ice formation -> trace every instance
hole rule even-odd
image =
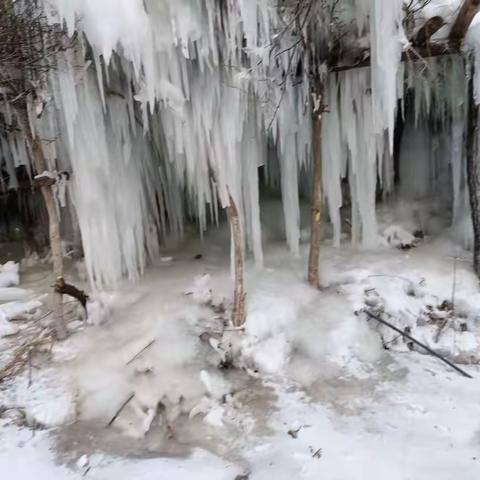
[[[393,150],[399,105],[406,124],[402,142],[415,154],[402,153],[401,190],[414,197],[431,195],[443,179],[438,165],[451,166],[452,222],[460,224],[466,207],[463,140],[465,130],[466,88],[463,60],[459,57],[425,60],[424,66],[400,60],[408,41],[402,27],[404,11],[403,0],[347,0],[338,12],[345,25],[353,25],[347,40],[371,46],[371,67],[327,74],[325,49],[328,44],[328,23],[321,5],[299,11],[298,16],[272,0],[230,0],[219,5],[215,0],[101,0],[42,0],[52,22],[64,22],[70,34],[81,31],[75,49],[59,54],[58,69],[50,75],[49,84],[53,97],[40,120],[36,118],[33,99],[30,106],[30,122],[42,138],[57,138],[57,142],[43,142],[51,172],[69,169],[73,175],[66,202],[80,231],[89,280],[98,287],[115,284],[123,275],[135,280],[142,272],[149,257],[156,255],[160,238],[183,235],[185,218],[196,219],[200,233],[219,220],[219,208],[228,206],[230,193],[240,212],[245,235],[245,245],[260,266],[263,261],[260,216],[259,167],[263,166],[266,182],[277,186],[282,194],[286,241],[293,254],[300,253],[300,195],[311,187],[302,184],[310,169],[312,71],[319,63],[329,112],[324,115],[323,150],[323,191],[334,233],[334,244],[339,246],[342,233],[342,206],[350,203],[352,241],[365,247],[377,247],[379,240],[375,208],[378,195],[392,193],[395,178]],[[0,140],[8,171],[29,161],[25,141],[17,134]],[[444,155],[444,148],[430,148],[447,135],[452,155]],[[439,14],[438,1],[420,13],[426,18]],[[439,12],[451,15],[458,3],[451,1]],[[310,53],[303,47],[306,37],[315,46]],[[414,157],[423,156],[421,169]],[[348,197],[342,189],[348,179]],[[11,187],[15,187],[15,175],[10,176]],[[284,27],[295,22],[296,30]]]

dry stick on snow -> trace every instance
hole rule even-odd
[[[319,284],[319,263],[321,232],[321,146],[322,122],[322,116],[324,109],[321,94],[312,93],[312,101],[313,105],[312,118],[313,156],[313,178],[311,208],[311,229],[310,248],[308,264],[308,281],[311,286],[318,288]]]
[[[51,186],[42,186],[41,191],[44,199],[48,214],[49,224],[49,234],[53,263],[53,267],[55,278],[59,279],[63,277],[63,254],[61,242],[59,220],[54,198]],[[62,294],[54,290],[53,294],[53,305],[55,330],[58,341],[66,338],[67,334],[64,322],[63,307],[63,299]],[[30,138],[34,165],[37,172],[44,172],[46,169],[46,163],[40,139],[38,136],[35,138]]]
[[[232,322],[235,327],[241,327],[245,322],[245,318],[246,314],[245,309],[245,300],[246,294],[244,288],[244,277],[243,273],[244,265],[243,256],[242,235],[239,214],[235,203],[229,191],[229,206],[226,208],[230,224],[231,230],[232,245],[234,257],[234,298],[232,316]]]
[[[130,365],[132,363],[142,354],[152,346],[156,341],[155,339],[151,341],[137,353],[126,363],[126,365]]]
[[[435,357],[439,359],[454,369],[462,375],[468,378],[473,378],[472,376],[448,360],[444,357],[416,339],[407,333],[401,330],[389,322],[385,320],[379,316],[372,313],[365,309],[361,310],[371,318],[384,325],[390,328],[411,341],[424,349],[429,353]]]
[[[135,393],[133,393],[129,395],[129,396],[121,405],[114,415],[108,423],[107,428],[111,426],[119,416],[121,413],[125,408],[133,399],[135,397]]]

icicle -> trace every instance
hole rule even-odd
[[[322,156],[322,175],[323,191],[328,203],[331,223],[333,224],[334,236],[334,245],[339,248],[341,239],[341,220],[340,209],[342,206],[342,194],[341,185],[343,158],[347,156],[341,136],[340,109],[338,101],[338,91],[339,85],[336,76],[331,76],[329,80],[328,94],[326,101],[329,106],[330,113],[323,115]]]
[[[397,81],[401,58],[402,46],[406,41],[402,27],[403,9],[403,0],[372,0],[372,10],[370,16],[370,25],[372,69],[372,88],[374,109],[373,110],[375,131],[379,135],[385,129],[388,133],[390,152],[393,152],[394,129],[398,95],[397,90]]]

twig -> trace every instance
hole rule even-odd
[[[143,353],[153,345],[156,341],[156,339],[155,339],[151,341],[136,354],[126,363],[126,365],[130,365],[132,363]]]
[[[320,459],[322,456],[322,448],[317,449],[312,455],[312,458],[316,458]]]
[[[117,410],[115,414],[108,423],[107,426],[107,428],[111,426],[115,421],[127,405],[132,401],[135,396],[135,393],[133,393],[129,395],[129,396],[121,405],[119,409]]]
[[[436,352],[407,333],[401,330],[379,316],[372,313],[365,309],[361,310],[369,316],[369,317],[390,328],[424,349],[429,353],[435,357],[439,359],[451,367],[462,375],[468,378],[473,378],[472,376],[451,362],[441,355]]]
[[[11,376],[16,373],[27,364],[32,353],[34,349],[40,346],[45,345],[52,341],[52,337],[46,337],[33,340],[30,340],[22,345],[16,349],[14,353],[14,357],[0,372],[0,383],[6,378]]]

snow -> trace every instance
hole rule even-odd
[[[41,299],[37,299],[24,302],[9,302],[0,304],[0,313],[4,315],[8,319],[14,319],[25,314],[31,314],[38,310],[43,304]]]
[[[476,479],[479,475],[477,418],[480,412],[475,393],[479,387],[480,370],[477,365],[461,365],[475,378],[465,379],[434,358],[392,342],[389,352],[383,349],[380,334],[388,341],[388,332],[354,312],[364,307],[374,291],[401,326],[407,311],[414,318],[428,302],[437,305],[452,296],[453,253],[463,255],[444,232],[440,237],[428,238],[409,251],[388,247],[369,252],[322,245],[322,291],[309,288],[302,277],[307,253],[302,245],[300,258],[292,259],[275,240],[268,244],[265,270],[258,271],[252,261],[247,266],[248,314],[245,332],[227,331],[237,369],[218,370],[221,355],[198,337],[204,332],[210,332],[212,342],[223,328],[222,311],[211,307],[230,298],[228,227],[223,224],[218,232],[208,234],[204,243],[193,240],[180,248],[165,252],[176,260],[167,264],[159,261],[136,286],[124,282],[116,292],[97,297],[108,308],[104,320],[76,332],[66,343],[55,345],[48,363],[21,375],[0,392],[0,404],[9,408],[22,407],[28,423],[53,427],[33,435],[22,427],[15,427],[2,415],[0,465],[14,480],[28,478],[34,470],[39,478],[80,478],[88,470],[89,478],[109,480],[134,477],[235,479],[236,475],[249,473],[252,480],[301,478],[354,479],[370,478],[404,480],[411,478],[451,479],[461,466],[461,479]],[[446,327],[437,344],[433,337],[436,330],[410,322],[412,334],[455,359],[460,351],[479,356],[478,285],[467,263],[457,261],[455,304],[460,320],[468,323],[467,332],[456,332],[453,326]],[[105,427],[122,403],[134,392],[135,396],[109,429]],[[220,335],[215,345],[219,348],[225,341]],[[409,232],[412,226],[402,223],[399,227]],[[193,260],[198,251],[203,253],[201,260]]]
[[[237,468],[206,452],[200,451],[196,452],[188,459],[169,458],[144,460],[120,459],[103,455],[90,458],[88,468],[78,467],[74,470],[55,464],[55,459],[52,453],[52,441],[47,432],[38,431],[33,438],[30,432],[22,431],[9,427],[3,427],[0,435],[3,439],[0,449],[0,463],[2,467],[2,471],[6,471],[12,480],[23,480],[31,477],[33,471],[39,480],[75,480],[84,478],[87,473],[89,478],[98,480],[135,478],[140,480],[152,478],[153,474],[159,479],[185,478],[193,472],[198,480],[229,480],[240,472]]]
[[[6,337],[17,334],[19,330],[19,328],[18,327],[9,322],[3,312],[0,312],[0,338],[2,337]]]
[[[20,331],[19,327],[10,321],[22,318],[31,318],[38,310],[42,305],[43,296],[35,298],[34,292],[21,288],[14,287],[20,283],[19,268],[19,264],[12,261],[10,261],[0,266],[0,338],[15,335]]]
[[[0,286],[0,302],[6,302],[25,299],[33,293],[27,290],[19,288],[11,287],[5,288]]]
[[[216,1],[166,0],[44,0],[54,21],[65,21],[70,33],[81,30],[75,49],[59,53],[59,67],[49,78],[53,97],[38,120],[29,104],[29,120],[43,142],[48,171],[72,171],[72,177],[57,209],[78,227],[86,260],[79,267],[92,289],[85,322],[76,317],[69,325],[70,339],[36,355],[23,371],[1,385],[0,418],[0,466],[12,478],[94,478],[100,479],[142,478],[229,479],[248,474],[251,480],[305,478],[347,479],[479,478],[478,395],[480,372],[480,292],[464,247],[470,244],[464,149],[467,84],[462,57],[427,60],[421,65],[400,62],[402,51],[408,44],[402,24],[404,1],[366,0],[345,3],[340,13],[354,42],[371,46],[373,66],[327,75],[325,65],[315,65],[325,85],[329,111],[322,116],[323,190],[329,217],[322,249],[320,291],[305,285],[304,201],[310,191],[311,121],[310,56],[295,44],[323,44],[326,19],[319,7],[313,10],[314,27],[297,32],[279,33],[292,14],[281,17],[274,0],[225,2],[223,16]],[[36,323],[44,301],[19,287],[19,265],[10,262],[0,267],[0,313],[1,364],[10,361],[17,339]],[[229,321],[232,283],[228,250],[230,236],[221,214],[232,196],[239,211],[246,257],[247,321],[243,328],[231,328]],[[364,309],[382,316],[467,370],[474,378],[466,379],[366,315]],[[0,140],[8,171],[29,161],[24,136],[17,132]],[[431,1],[421,16],[441,15],[451,18],[459,1]],[[400,104],[404,123],[398,172],[394,167],[394,128]],[[469,30],[465,47],[473,49],[478,64],[478,16]],[[260,190],[260,166],[267,184],[282,203],[269,202]],[[47,429],[33,435],[25,425]]]
[[[43,371],[41,376],[29,375],[21,375],[16,382],[15,387],[11,392],[12,396],[7,395],[2,402],[3,406],[7,408],[21,409],[25,412],[27,424],[33,428],[51,428],[69,424],[75,421],[76,415],[75,392],[71,385],[70,379],[55,369],[48,369]]]
[[[19,284],[19,265],[14,262],[10,261],[0,266],[0,288],[10,287],[15,286]]]

